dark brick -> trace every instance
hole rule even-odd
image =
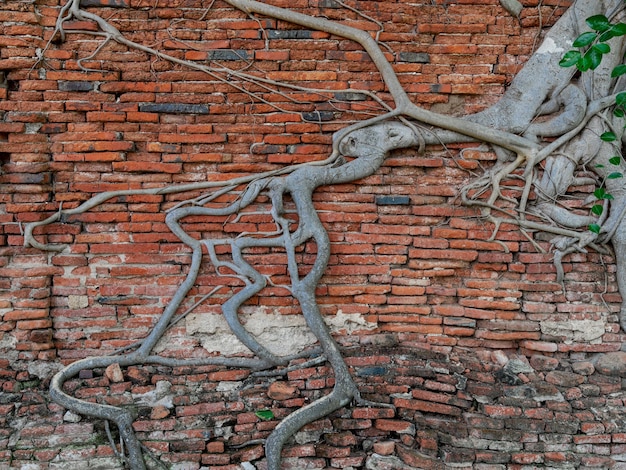
[[[522,436],[522,431],[513,430],[483,429],[471,429],[469,433],[471,437],[496,441],[512,441],[516,442],[521,440]]]
[[[64,91],[91,91],[95,89],[95,83],[90,81],[59,81],[58,84],[59,90]]]
[[[353,446],[357,444],[357,440],[355,435],[352,432],[346,431],[345,432],[333,433],[326,434],[323,436],[324,440],[327,444],[331,446],[342,447],[346,447]]]
[[[473,463],[475,459],[476,455],[474,450],[468,449],[461,449],[449,447],[445,447],[441,449],[442,458],[445,463],[449,465],[456,465],[469,463]]]
[[[471,319],[462,317],[444,317],[444,325],[454,326],[458,327],[475,328],[476,326],[476,320]]]
[[[475,453],[475,458],[476,462],[480,462],[492,464],[503,464],[508,463],[511,459],[509,454],[505,452],[501,452],[484,450],[476,450]]]
[[[257,154],[270,154],[283,152],[285,151],[284,146],[278,145],[256,145],[252,147],[252,153]]]
[[[173,114],[209,114],[209,106],[202,104],[167,103],[145,103],[139,105],[139,111],[144,112],[164,113]]]
[[[250,52],[243,50],[237,50],[228,49],[224,50],[213,50],[208,53],[208,60],[223,60],[227,61],[248,60],[252,58]]]
[[[302,119],[308,122],[325,122],[333,120],[335,117],[335,113],[328,111],[315,111],[311,112],[305,112],[301,113]]]
[[[313,39],[313,32],[309,30],[267,30],[266,32],[269,39]]]
[[[537,420],[521,418],[510,418],[504,421],[507,428],[530,432],[540,433],[544,432],[545,427],[545,423],[541,420]]]
[[[121,8],[126,8],[130,7],[129,1],[123,0],[81,0],[80,2],[81,6],[86,7],[100,7]]]
[[[375,201],[377,205],[410,205],[410,196],[376,196]]]
[[[429,54],[425,53],[405,52],[400,52],[398,55],[398,60],[402,62],[417,63],[430,63],[430,58]]]
[[[388,369],[384,367],[379,366],[376,366],[372,367],[360,368],[356,373],[357,376],[365,377],[368,376],[382,376],[387,374],[388,373]]]
[[[338,100],[347,101],[364,101],[368,99],[367,95],[363,93],[353,92],[336,92],[334,97]]]

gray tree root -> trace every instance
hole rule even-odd
[[[500,3],[505,10],[510,13],[510,14],[518,19],[523,8],[522,4],[516,0],[500,0]]]

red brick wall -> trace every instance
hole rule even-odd
[[[327,103],[327,94],[285,92],[299,101],[253,86],[265,102],[252,103],[251,97],[203,73],[112,43],[82,65],[101,71],[81,72],[78,61],[96,51],[101,38],[76,34],[49,46],[43,63],[34,59],[50,37],[60,7],[53,1],[8,2],[1,7],[0,83],[0,289],[0,465],[57,468],[66,461],[113,466],[102,424],[85,419],[76,423],[46,397],[50,373],[61,363],[113,350],[145,336],[188,270],[189,252],[164,225],[165,210],[180,200],[199,194],[115,198],[95,209],[35,232],[40,241],[70,244],[68,252],[50,254],[23,247],[22,224],[43,219],[61,207],[68,209],[105,190],[148,188],[233,177],[328,157],[332,133],[374,105],[369,99]],[[376,174],[363,180],[318,191],[314,200],[332,241],[331,261],[317,292],[324,314],[355,313],[378,325],[378,329],[339,337],[364,396],[396,404],[397,411],[351,408],[309,426],[320,441],[304,441],[287,449],[293,468],[361,468],[374,451],[393,454],[407,465],[430,468],[450,464],[489,468],[569,465],[618,469],[626,459],[622,381],[594,362],[598,353],[619,351],[624,337],[616,320],[619,303],[612,258],[594,253],[572,255],[565,260],[566,284],[557,284],[551,254],[539,254],[517,227],[503,226],[491,242],[492,226],[457,201],[458,190],[496,158],[472,145],[395,152]],[[358,8],[385,25],[379,39],[390,47],[388,57],[416,104],[461,116],[495,102],[539,40],[539,27],[553,23],[562,12],[563,1],[526,2],[521,21],[509,17],[496,1],[363,2]],[[128,369],[119,383],[94,370],[70,383],[77,395],[122,404],[166,381],[171,385],[172,407],[140,406],[136,432],[157,455],[188,468],[236,468],[237,462],[261,458],[261,446],[234,450],[233,445],[266,435],[277,421],[262,422],[253,411],[270,407],[279,418],[332,387],[332,372],[324,366],[292,372],[287,379],[296,388],[293,397],[282,401],[267,394],[268,382],[246,372],[206,367],[190,370],[147,366]],[[318,32],[300,30],[270,19],[254,20],[217,1],[210,10],[199,2],[133,1],[121,8],[92,7],[132,39],[196,64],[220,64],[271,79],[332,90],[367,89],[387,98],[375,68],[356,44]],[[283,255],[260,251],[252,257],[276,283],[245,307],[252,311],[261,306],[282,314],[298,314],[297,305],[282,285],[288,281]],[[186,229],[199,236],[270,229],[268,219],[253,213],[241,219],[190,219]],[[343,8],[308,6],[304,1],[283,4],[375,31],[377,25]],[[200,343],[180,326],[171,332],[169,355],[180,357],[202,354]],[[234,289],[239,283],[219,278],[207,264],[189,298],[197,298],[223,282]],[[603,328],[596,336],[562,328],[568,324]],[[229,293],[222,291],[203,309],[211,313]],[[307,247],[299,255],[304,265],[311,261],[314,247]],[[527,366],[519,371],[506,361],[513,358]],[[234,392],[222,388],[229,383],[240,384]]]

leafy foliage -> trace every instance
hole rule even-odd
[[[267,409],[262,409],[264,410],[259,410],[255,412],[255,415],[260,419],[264,421],[272,420],[274,418],[274,414],[271,410]]]
[[[584,72],[590,70],[595,70],[600,64],[604,55],[611,52],[610,45],[606,42],[613,38],[626,35],[626,23],[611,23],[607,17],[603,15],[596,15],[591,17],[587,18],[586,23],[592,30],[581,34],[575,40],[572,45],[580,50],[570,50],[565,54],[560,62],[560,66],[567,67],[575,66],[579,71]],[[613,78],[626,73],[626,67],[622,65],[615,68],[612,73]]]
[[[613,23],[604,15],[595,15],[586,19],[586,23],[591,30],[580,34],[574,41],[572,46],[579,49],[566,52],[558,65],[565,67],[575,66],[579,71],[584,72],[595,69],[601,64],[603,56],[611,52],[610,45],[606,42],[614,38],[626,35],[626,24],[621,22]],[[621,118],[626,116],[626,91],[616,95],[615,104],[613,112],[616,117]],[[602,185],[593,193],[598,200],[612,200],[613,198]],[[607,131],[600,135],[601,141],[609,143],[619,140],[613,131]],[[612,69],[611,77],[616,78],[626,74],[626,64],[620,64]],[[594,204],[591,209],[591,213],[597,216],[601,215],[604,209],[602,205]],[[618,179],[624,176],[622,172],[616,171],[608,174],[607,179]],[[609,159],[609,163],[616,166],[621,165],[621,156],[615,156]],[[596,224],[589,225],[589,230],[597,234],[600,233],[601,227]]]

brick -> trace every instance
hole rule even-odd
[[[375,200],[377,205],[410,205],[410,198],[407,196],[377,196]]]
[[[91,81],[59,81],[58,86],[59,90],[64,91],[77,91],[81,92],[86,91],[91,91],[95,89],[95,83]]]
[[[95,122],[126,122],[126,113],[122,112],[103,112],[93,111],[91,112],[87,112],[87,120]]]
[[[429,402],[418,400],[405,399],[401,398],[394,399],[394,406],[401,408],[406,408],[414,410],[418,410],[424,412],[434,413],[446,415],[457,416],[461,416],[461,410],[457,407],[439,403]]]
[[[472,261],[478,258],[478,252],[471,250],[451,250],[449,249],[445,250],[423,249],[411,249],[409,252],[409,257],[413,259],[449,259],[465,261]]]
[[[321,122],[330,121],[334,120],[335,116],[334,112],[324,111],[315,111],[313,112],[305,112],[301,114],[302,120],[306,122]],[[302,152],[296,152],[295,150],[290,153],[304,153]],[[298,147],[302,149],[302,146]],[[321,147],[319,150],[323,150]]]
[[[227,61],[246,60],[250,60],[251,56],[250,52],[243,50],[213,50],[208,52],[207,57],[208,60],[223,60]],[[271,30],[267,32],[271,34]]]
[[[516,407],[511,406],[497,405],[484,405],[484,410],[486,414],[493,417],[500,418],[519,416],[522,414],[522,410]]]
[[[416,431],[414,424],[409,422],[398,420],[383,419],[379,419],[375,421],[374,426],[377,429],[384,431],[392,431],[401,434],[405,434],[414,435]]]
[[[176,411],[177,416],[209,415],[212,414],[223,413],[226,409],[225,403],[203,403],[203,404],[178,407]]]
[[[434,458],[416,451],[408,447],[401,445],[396,445],[396,451],[401,460],[406,464],[412,467],[421,468],[427,468],[435,470],[442,470],[445,468],[443,462],[437,458]]]
[[[39,310],[16,309],[5,313],[2,318],[5,321],[32,320],[37,319],[47,318],[49,316],[49,312],[43,309]]]
[[[394,410],[389,408],[356,408],[352,413],[352,417],[356,419],[370,419],[387,418],[391,418],[395,416]]]
[[[227,140],[226,136],[222,134],[159,134],[159,141],[167,144],[172,143],[176,144],[183,143],[199,144],[203,143],[206,144],[224,142]]]
[[[201,104],[171,103],[145,103],[139,105],[139,111],[143,113],[156,113],[179,114],[209,114],[209,106]]]
[[[177,163],[160,163],[138,162],[131,162],[128,161],[124,162],[113,162],[113,167],[116,171],[129,172],[147,172],[170,173],[179,173],[181,169],[181,164]]]
[[[48,319],[44,319],[40,320],[22,320],[17,322],[16,325],[18,329],[27,330],[33,330],[52,327],[52,320]]]
[[[403,62],[416,63],[430,63],[430,55],[426,53],[404,52],[400,52],[398,55],[398,60]]]
[[[548,352],[556,352],[558,348],[557,344],[547,342],[537,341],[522,341],[521,346],[525,348],[533,351]]]

